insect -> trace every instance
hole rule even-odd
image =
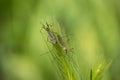
[[[63,49],[65,52],[66,54],[68,51],[68,50],[65,44],[65,43],[62,38],[58,33],[57,35],[57,39],[59,43],[59,44]]]
[[[43,27],[46,31],[50,40],[50,41],[52,44],[56,44],[57,42],[57,41],[53,33],[50,29],[50,25],[46,22],[46,25],[42,25],[45,27]]]

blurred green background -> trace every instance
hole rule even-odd
[[[40,56],[40,55],[45,53],[49,51],[48,50],[44,40],[41,36],[40,29],[40,22],[43,18],[53,16],[55,16],[60,23],[64,25],[65,30],[68,36],[70,36],[70,42],[72,46],[74,49],[75,55],[73,54],[75,56],[76,62],[80,67],[81,75],[83,78],[83,80],[89,80],[89,70],[92,68],[96,68],[96,66],[104,61],[107,61],[112,60],[112,63],[102,79],[103,80],[120,80],[120,62],[119,64],[120,56],[120,5],[120,1],[118,0],[0,0],[0,80],[59,80],[58,76],[56,74],[56,70],[54,69],[50,59],[48,55]]]

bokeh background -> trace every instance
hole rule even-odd
[[[45,38],[44,40],[41,36],[40,29],[40,22],[43,18],[53,16],[55,16],[58,21],[59,22],[63,25],[66,32],[69,37],[70,35],[70,41],[71,45],[74,49],[74,51],[73,55],[75,56],[76,62],[79,65],[80,69],[81,76],[83,77],[83,80],[89,80],[89,72],[91,68],[95,69],[97,65],[105,61],[109,61],[108,62],[112,60],[112,62],[109,68],[104,75],[102,79],[103,80],[120,80],[120,61],[119,63],[120,57],[120,5],[120,1],[118,0],[0,0],[0,80],[59,80],[59,79],[49,57],[47,56],[51,54],[48,54],[43,56],[39,56],[49,51],[45,43]]]

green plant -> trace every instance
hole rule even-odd
[[[52,52],[49,48],[49,50],[56,65],[61,76],[61,80],[82,80],[80,73],[80,71],[79,71],[75,61],[74,62],[74,58],[70,55],[73,54],[70,50],[69,46],[70,46],[67,41],[67,39],[66,41],[67,37],[66,38],[65,40],[62,36],[65,34],[63,33],[62,33],[60,28],[59,28],[56,27],[61,27],[59,25],[56,21],[55,23],[58,24],[58,25],[52,25],[48,22],[47,21],[44,25],[43,23],[43,28],[44,30],[43,35],[46,34],[44,37],[44,38],[48,38],[48,41],[45,43],[49,42],[53,48]],[[100,63],[102,64],[99,64],[96,70],[92,70],[91,68],[90,73],[90,79],[88,80],[99,80],[99,78],[101,75],[106,69],[111,64],[109,63],[110,64],[104,63]],[[57,29],[56,29],[54,28],[58,28]],[[48,43],[47,45],[49,45]]]

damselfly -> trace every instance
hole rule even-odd
[[[52,44],[56,44],[57,42],[57,41],[54,34],[50,29],[50,25],[46,22],[46,25],[43,25],[43,27],[46,31],[50,40],[50,41]]]
[[[57,35],[57,39],[59,44],[66,53],[68,52],[68,50],[65,43],[62,38],[58,33]]]

